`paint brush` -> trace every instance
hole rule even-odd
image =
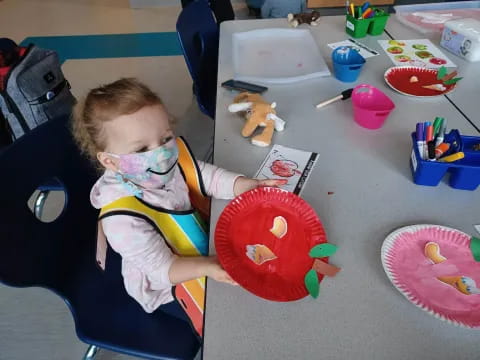
[[[335,97],[320,103],[316,105],[316,107],[317,109],[325,106],[337,101],[341,100],[345,100],[350,98],[352,94],[353,90],[353,88],[351,88],[344,91],[339,95]]]

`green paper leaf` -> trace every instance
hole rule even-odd
[[[318,276],[316,271],[312,269],[306,273],[304,280],[305,284],[305,285],[309,293],[312,297],[316,299],[318,297],[320,289]]]
[[[337,251],[337,247],[335,245],[328,243],[325,243],[314,246],[310,251],[309,254],[310,257],[315,258],[319,258],[328,257],[332,255]]]
[[[472,237],[470,240],[470,247],[473,257],[476,260],[474,261],[480,262],[480,238]]]
[[[456,78],[449,80],[445,81],[444,84],[446,85],[450,85],[455,83],[464,78],[462,77],[458,77],[460,78]]]
[[[437,79],[440,80],[445,76],[447,75],[447,69],[443,66],[439,68],[437,74]]]

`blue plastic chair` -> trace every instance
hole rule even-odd
[[[234,20],[235,16],[233,8],[230,0],[208,0],[209,5],[213,12],[215,16],[216,20],[218,24],[222,23],[223,21]],[[181,0],[182,8],[185,8],[189,4],[196,0]],[[261,0],[259,1],[265,1]]]
[[[219,35],[218,26],[211,10],[206,0],[195,0],[186,6],[181,12],[177,21],[176,27],[186,63],[194,83],[194,90],[200,110],[213,119],[215,118],[218,57]]]
[[[90,189],[98,176],[89,161],[80,155],[70,135],[68,118],[60,118],[41,125],[0,152],[0,159],[2,199],[0,209],[0,282],[10,286],[21,287],[37,286],[49,289],[64,299],[73,315],[77,336],[88,344],[118,352],[151,359],[193,359],[201,345],[189,324],[158,310],[151,314],[145,313],[139,304],[125,292],[121,272],[121,257],[109,249],[107,256],[106,272],[102,272],[96,265],[96,224],[98,212],[90,205],[89,198]],[[27,205],[28,199],[39,185],[52,178],[60,179],[66,193],[66,206],[62,214],[52,223],[43,223],[37,219]],[[93,358],[96,348],[91,346],[84,358]]]

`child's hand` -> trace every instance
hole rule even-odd
[[[236,179],[234,186],[234,191],[235,197],[245,192],[253,189],[258,187],[267,186],[277,187],[286,184],[289,180],[279,179],[266,179],[264,180],[252,179],[244,177],[240,177]]]
[[[216,256],[213,256],[208,258],[209,260],[209,264],[207,270],[207,276],[212,278],[217,281],[227,283],[233,285],[238,285],[226,272],[221,266],[218,261]]]

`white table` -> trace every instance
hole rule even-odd
[[[386,28],[388,33],[395,39],[401,40],[414,39],[419,39],[428,38],[458,66],[459,76],[465,77],[459,83],[457,89],[446,96],[464,115],[467,120],[471,122],[476,129],[480,132],[480,69],[480,62],[469,62],[457,56],[440,46],[441,33],[435,33],[423,34],[403,24],[397,20],[396,16],[392,14]]]
[[[454,190],[444,183],[434,188],[413,185],[408,162],[411,148],[410,134],[418,121],[429,121],[439,115],[446,117],[450,125],[467,134],[475,130],[444,97],[420,101],[395,93],[384,85],[383,73],[391,64],[385,55],[369,59],[357,83],[366,82],[378,87],[390,96],[397,107],[381,130],[372,131],[359,127],[353,121],[350,101],[339,102],[317,111],[313,105],[336,94],[352,85],[341,83],[332,77],[285,86],[271,86],[265,97],[278,103],[278,115],[288,121],[286,131],[275,134],[274,143],[318,152],[320,156],[302,195],[316,210],[324,225],[330,242],[339,246],[339,251],[331,259],[332,263],[344,269],[333,279],[326,278],[321,284],[321,294],[317,300],[309,298],[289,303],[276,303],[263,300],[238,287],[208,281],[207,292],[204,349],[204,360],[247,359],[323,359],[354,360],[416,359],[429,360],[478,358],[478,333],[450,325],[440,321],[412,305],[391,285],[383,271],[380,259],[380,247],[387,234],[403,225],[421,223],[436,223],[454,227],[469,233],[475,232],[472,225],[480,223],[478,212],[480,191],[473,192]],[[253,146],[239,134],[244,120],[226,110],[235,95],[218,86],[214,164],[252,176],[270,149]],[[247,20],[222,23],[221,30],[218,84],[233,77],[231,40],[232,33],[267,27],[287,27],[284,20]],[[326,59],[331,53],[326,44],[347,38],[343,28],[343,17],[323,17],[318,27],[311,29]],[[227,202],[215,200],[212,206],[211,235],[211,252],[215,253],[213,235],[217,219]],[[377,41],[386,36],[362,38],[365,44],[381,52]]]

